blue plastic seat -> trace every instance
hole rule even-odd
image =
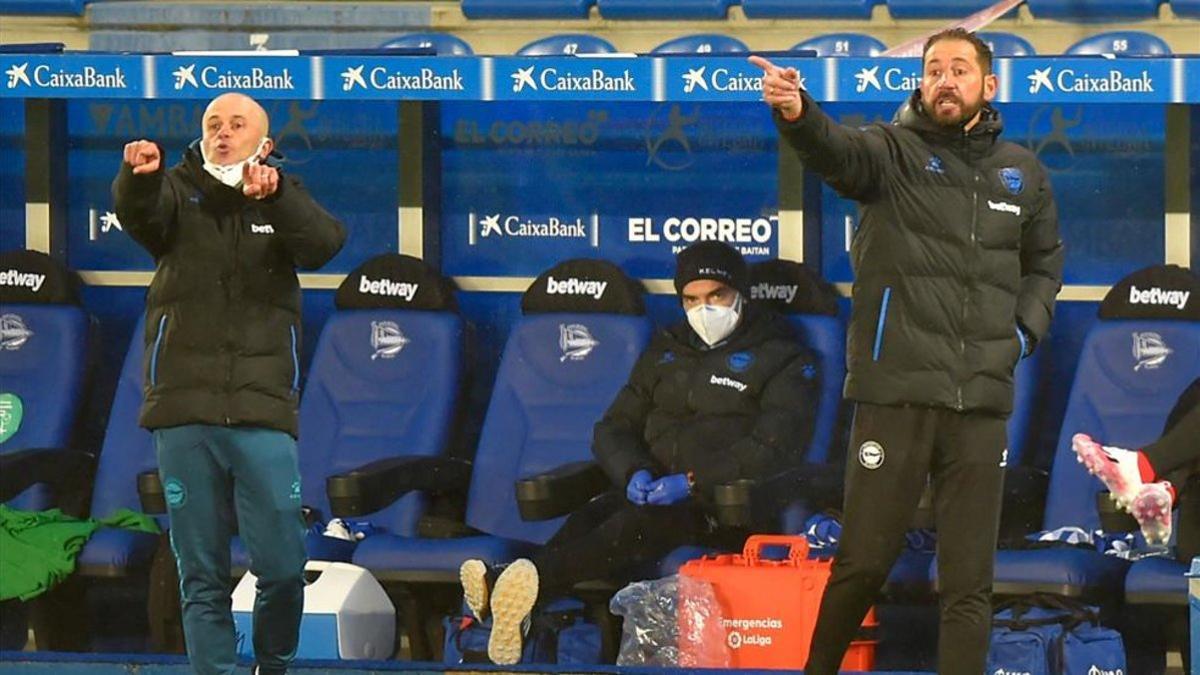
[[[1153,34],[1136,31],[1113,31],[1092,36],[1077,42],[1065,51],[1065,55],[1089,55],[1110,54],[1132,56],[1169,56],[1172,52],[1165,40]]]
[[[0,15],[41,15],[82,16],[87,4],[94,0],[0,0]]]
[[[1036,51],[1030,42],[1024,38],[1011,33],[999,32],[981,32],[976,35],[990,46],[995,57],[1011,57],[1036,55]]]
[[[72,442],[79,412],[87,389],[85,385],[91,346],[91,323],[86,313],[79,305],[79,281],[75,273],[45,254],[25,249],[0,253],[0,271],[9,271],[37,285],[32,287],[15,284],[0,286],[0,392],[16,399],[0,402],[0,426],[7,440],[0,441],[0,454],[10,456],[17,452],[67,450]],[[47,483],[35,483],[5,503],[10,507],[26,510],[43,510],[55,505],[55,492]]]
[[[435,32],[426,32],[422,33],[411,33],[399,36],[380,45],[384,49],[433,49],[436,54],[457,56],[462,55],[474,55],[473,49],[466,41],[449,33]]]
[[[536,521],[522,520],[515,494],[515,481],[573,462],[591,459],[592,429],[616,395],[649,340],[652,325],[644,313],[641,287],[610,263],[597,260],[566,261],[539,276],[522,300],[523,316],[513,325],[502,355],[466,490],[465,536],[428,538],[388,534],[366,538],[357,548],[352,562],[367,568],[380,580],[404,585],[419,596],[431,581],[456,584],[459,564],[467,558],[479,558],[489,563],[503,563],[521,555],[550,538],[564,518]],[[608,282],[599,299],[593,294],[547,294],[547,281],[552,278],[560,281],[573,278]]]
[[[791,51],[806,50],[815,50],[818,57],[844,56],[849,57],[871,57],[878,56],[886,50],[886,45],[879,40],[869,35],[856,33],[835,33],[814,37],[792,46]]]
[[[802,19],[843,18],[870,18],[874,5],[881,4],[880,0],[742,0],[743,10],[748,19]]]
[[[321,522],[333,517],[325,487],[326,478],[385,458],[444,455],[450,450],[453,424],[456,418],[463,368],[463,322],[457,311],[451,282],[416,258],[386,253],[369,260],[348,275],[336,292],[337,311],[328,318],[318,339],[298,411],[304,427],[297,444],[304,505],[317,510]],[[360,516],[378,528],[399,536],[414,536],[428,499],[414,492],[380,510]],[[310,532],[305,541],[309,559],[349,562],[353,553],[354,543]],[[417,287],[412,295],[381,295],[360,289],[382,281],[398,289],[403,283]],[[239,536],[232,542],[232,559],[236,577],[251,565]]]
[[[1104,486],[1078,463],[1070,443],[1075,433],[1086,433],[1108,444],[1124,447],[1141,447],[1160,436],[1167,414],[1178,396],[1200,372],[1200,309],[1186,315],[1168,305],[1131,304],[1129,300],[1131,289],[1186,289],[1200,292],[1200,282],[1187,271],[1174,266],[1158,266],[1135,272],[1114,286],[1101,305],[1100,320],[1090,329],[1083,344],[1051,470],[1043,530],[1072,526],[1091,531],[1101,527],[1095,499]],[[1089,550],[1087,549],[1001,550],[997,554],[995,592],[1014,594],[1040,591],[1110,600],[1123,594],[1127,562]]]
[[[1170,6],[1177,17],[1184,18],[1195,19],[1200,18],[1200,0],[1170,0]]]
[[[1085,23],[1156,18],[1161,0],[1029,0],[1028,7],[1036,20],[1049,19]]]
[[[651,54],[732,54],[745,53],[750,51],[745,43],[735,38],[719,34],[696,34],[673,39],[663,43],[651,50]]]
[[[627,20],[688,20],[725,19],[729,6],[737,4],[736,0],[597,0],[597,5],[601,16],[606,19]]]
[[[516,52],[516,56],[549,56],[558,55],[614,53],[617,51],[614,45],[605,39],[587,34],[561,34],[539,39],[529,43],[522,47]]]
[[[925,19],[948,18],[961,18],[987,8],[993,3],[983,0],[887,0],[887,5],[891,16],[895,19]],[[1016,12],[1015,8],[1003,16],[1008,17],[1015,16]]]
[[[468,19],[558,19],[587,18],[590,8],[595,4],[595,0],[462,0],[461,6],[464,14]]]

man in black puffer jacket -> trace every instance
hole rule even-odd
[[[118,217],[127,232],[154,256],[157,268],[146,297],[145,399],[139,422],[153,431],[160,474],[168,503],[173,548],[178,558],[187,649],[193,668],[200,673],[232,673],[235,665],[235,633],[229,609],[230,544],[236,500],[237,528],[251,556],[251,570],[258,576],[254,644],[259,673],[283,673],[296,650],[303,600],[305,552],[296,450],[301,296],[296,269],[317,269],[338,253],[346,236],[342,225],[315,202],[296,178],[284,174],[268,158],[273,149],[266,112],[250,97],[232,92],[215,98],[204,112],[202,138],[189,147],[181,163],[166,171],[159,146],[143,139],[125,145],[123,164],[112,188]]]
[[[759,478],[800,464],[811,437],[818,396],[818,373],[814,356],[798,342],[786,319],[748,301],[748,272],[741,254],[726,244],[712,241],[693,244],[678,255],[675,284],[688,319],[657,335],[635,365],[629,379],[594,430],[593,453],[617,490],[594,500],[570,516],[551,540],[529,560],[521,559],[508,566],[496,581],[491,607],[496,616],[487,651],[495,663],[515,663],[521,654],[519,625],[537,598],[554,599],[581,581],[614,578],[631,581],[638,568],[687,543],[740,548],[746,533],[718,527],[711,511],[713,486],[742,478]],[[466,560],[461,569],[465,598],[478,619],[487,606],[486,568],[481,560]]]
[[[989,104],[998,89],[988,46],[972,34],[957,28],[934,35],[925,43],[922,85],[899,110],[895,123],[854,130],[835,124],[799,86],[798,72],[751,57],[765,72],[763,86],[785,146],[844,196],[861,202],[861,222],[850,249],[855,274],[845,396],[857,402],[847,464],[844,532],[831,580],[825,595],[806,673],[835,673],[846,647],[894,562],[928,476],[932,474],[937,523],[941,603],[939,673],[979,673],[984,669],[990,626],[990,595],[1006,453],[1005,418],[1012,410],[1014,367],[1048,331],[1064,265],[1055,206],[1046,171],[1029,150],[997,140],[1002,127],[999,115]]]

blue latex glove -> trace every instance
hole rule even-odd
[[[654,505],[669,505],[685,500],[690,496],[691,488],[688,478],[685,474],[672,474],[654,481],[647,496],[647,503]]]
[[[649,471],[643,469],[636,472],[631,477],[627,485],[626,492],[627,499],[632,503],[638,505],[645,505],[647,501],[647,494],[653,484],[653,480]]]

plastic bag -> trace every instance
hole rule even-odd
[[[665,578],[632,583],[615,594],[610,603],[611,613],[624,617],[623,632],[616,665],[636,665],[682,667],[729,667],[730,657],[722,621],[722,613],[711,584],[702,580],[674,575]]]

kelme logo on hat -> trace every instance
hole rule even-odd
[[[23,416],[23,405],[21,399],[13,393],[0,393],[0,444],[5,442],[19,431]]]

